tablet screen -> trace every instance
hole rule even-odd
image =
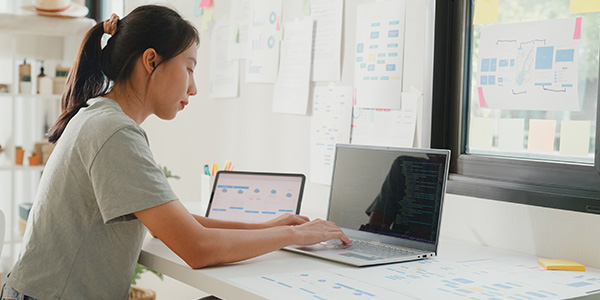
[[[265,173],[229,171],[219,171],[216,176],[206,216],[212,218],[222,220],[255,223],[266,221],[285,213],[299,214],[305,179],[305,175],[299,174]]]

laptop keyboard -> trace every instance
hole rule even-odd
[[[359,240],[352,240],[352,245],[346,245],[342,244],[339,240],[331,240],[321,243],[321,244],[329,248],[334,249],[339,249],[352,250],[350,251],[366,254],[373,258],[382,259],[403,256],[417,255],[418,252],[403,248],[391,246],[386,245],[367,241]]]

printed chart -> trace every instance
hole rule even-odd
[[[363,108],[401,109],[402,74],[403,66],[405,15],[405,0],[392,0],[392,1],[380,2],[361,5],[357,6],[355,79],[356,95],[356,106]]]
[[[281,0],[257,0],[251,2],[251,16],[247,34],[246,65],[246,82],[256,82],[271,83],[275,82],[277,78],[279,58],[279,45],[281,36],[280,25],[280,20],[282,4]]]
[[[352,111],[352,96],[353,90],[352,86],[340,86],[338,87],[315,87],[313,99],[313,115],[311,119],[311,181],[318,183],[329,185],[331,182],[335,152],[335,145],[338,143],[349,143]]]
[[[477,91],[474,99],[478,99],[480,107],[486,107],[496,109],[527,110],[549,110],[572,111],[579,110],[578,95],[578,69],[579,45],[581,34],[582,17],[523,23],[490,25],[482,28],[479,46],[479,54],[477,72]]]
[[[379,286],[385,286],[396,292],[424,299],[522,299],[565,299],[583,295],[590,291],[600,289],[600,276],[596,273],[591,275],[581,272],[557,271],[547,271],[537,264],[536,259],[529,259],[508,257],[496,259],[457,263],[436,259],[382,266],[365,269],[341,269],[332,271],[357,280]]]
[[[289,300],[304,299],[320,300],[331,299],[341,299],[348,300],[355,299],[402,300],[415,299],[388,290],[354,280],[337,274],[322,270],[309,271],[311,272],[281,274],[265,276],[249,277],[234,279],[233,281],[246,287],[247,289],[259,291],[263,295],[270,299],[285,299]]]

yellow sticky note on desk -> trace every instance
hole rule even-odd
[[[473,23],[475,25],[479,24],[494,23],[498,23],[498,0],[476,0],[475,3]]]
[[[557,270],[578,271],[585,271],[585,266],[576,262],[571,260],[557,259],[538,259],[538,263],[546,269],[549,270]]]
[[[570,13],[572,14],[579,13],[596,12],[600,11],[600,0],[571,0],[570,3]]]

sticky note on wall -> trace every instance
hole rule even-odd
[[[590,128],[591,124],[590,121],[562,121],[561,124],[560,135],[559,154],[563,155],[584,156],[588,155],[590,140]]]
[[[524,146],[524,119],[500,119],[498,126],[498,147],[500,150],[519,151],[523,150]]]
[[[491,149],[493,142],[493,119],[491,118],[471,117],[469,121],[470,122],[469,129],[469,147],[475,149]]]
[[[473,24],[475,25],[479,24],[494,23],[498,23],[498,0],[476,0],[474,9]]]
[[[200,0],[200,2],[198,6],[200,8],[207,8],[211,6],[213,1],[211,0]]]
[[[530,119],[529,125],[528,150],[534,152],[554,152],[554,146],[556,127],[556,120],[550,120]]]
[[[600,1],[598,0],[571,0],[570,3],[570,11],[569,11],[571,14],[580,13],[596,12],[600,11]]]

